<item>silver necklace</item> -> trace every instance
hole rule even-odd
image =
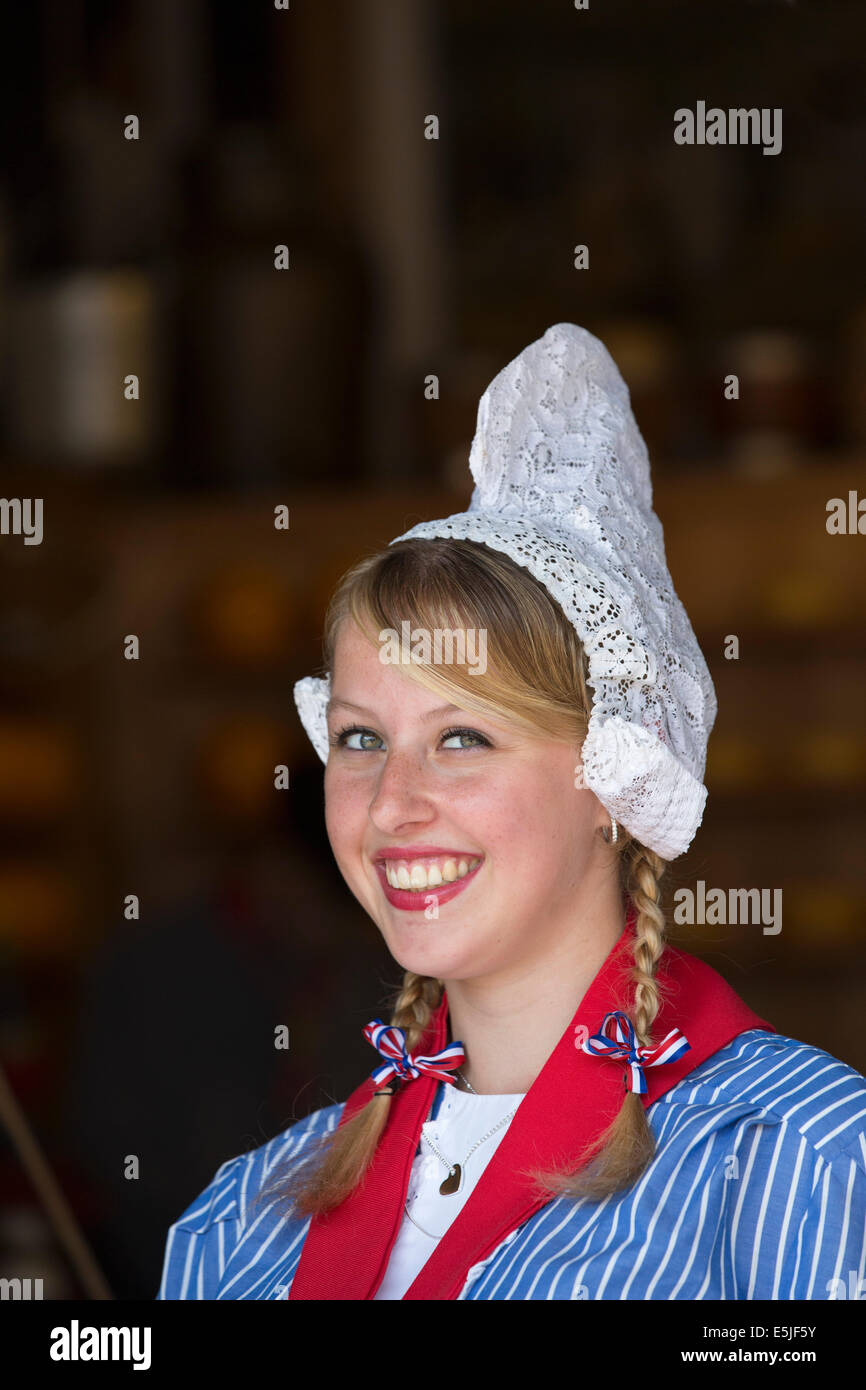
[[[514,1116],[517,1106],[502,1119],[474,1144],[461,1164],[452,1164],[444,1157],[430,1138],[422,1132],[421,1137],[448,1170],[448,1174],[440,1186],[439,1191],[441,1195],[450,1195],[459,1191],[462,1186],[465,1167],[471,1154]],[[414,1219],[409,1211],[408,1202],[404,1202],[404,1208],[409,1219],[422,1233],[435,1240],[440,1240],[442,1236],[429,1232]],[[476,1094],[467,1079],[457,1071],[456,1075]]]

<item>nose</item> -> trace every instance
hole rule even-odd
[[[390,751],[387,755],[379,773],[369,808],[370,819],[382,833],[393,834],[410,824],[427,824],[435,819],[436,811],[423,760],[407,752]]]

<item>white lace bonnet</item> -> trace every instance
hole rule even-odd
[[[701,822],[707,793],[703,783],[707,741],[717,714],[717,700],[707,666],[667,567],[661,523],[653,510],[648,452],[631,410],[628,389],[603,342],[578,325],[554,324],[500,371],[481,397],[469,461],[475,485],[467,511],[443,519],[420,523],[391,543],[417,537],[452,537],[482,542],[528,569],[559,603],[587,650],[593,703],[582,751],[583,780],[610,814],[646,846],[668,861],[686,851]],[[329,751],[326,708],[330,693],[330,678],[305,677],[295,684],[294,696],[302,724],[323,763]]]

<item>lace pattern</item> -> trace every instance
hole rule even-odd
[[[668,571],[661,523],[653,510],[648,454],[631,410],[628,389],[602,342],[574,324],[557,324],[504,368],[482,396],[469,462],[475,485],[467,512],[416,525],[390,544],[416,537],[449,537],[478,541],[504,553],[535,576],[557,600],[586,646],[593,705],[583,749],[584,781],[608,811],[641,841],[669,861],[686,850],[701,822],[707,794],[703,782],[707,742],[718,708],[707,665]],[[328,679],[308,677],[295,684],[295,698],[301,720],[319,756],[326,763]]]

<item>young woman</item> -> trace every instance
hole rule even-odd
[[[467,513],[419,526],[349,572],[333,598],[325,627],[325,677],[298,682],[295,700],[325,769],[326,827],[340,871],[406,974],[390,1019],[366,1026],[378,1065],[346,1101],[317,1111],[254,1151],[229,1159],[168,1233],[160,1299],[823,1299],[849,1296],[866,1260],[866,1080],[819,1048],[777,1034],[705,963],[665,944],[660,888],[667,862],[687,848],[703,816],[705,748],[717,708],[707,668],[667,571],[660,523],[652,510],[648,460],[620,375],[600,341],[574,325],[557,324],[510,364],[483,395],[470,459],[476,487]]]

